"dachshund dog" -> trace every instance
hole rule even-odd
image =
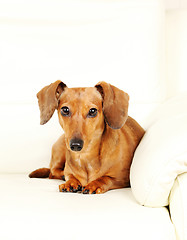
[[[62,179],[65,177],[66,182],[59,186],[60,192],[81,192],[85,194],[100,194],[112,189],[122,188],[130,186],[129,173],[134,152],[144,134],[144,130],[135,120],[128,116],[128,106],[129,98],[128,94],[117,88],[105,82],[99,82],[95,87],[81,88],[69,88],[59,80],[43,88],[37,95],[40,111],[40,124],[44,124],[48,122],[57,108],[59,121],[64,133],[52,147],[52,156],[50,164],[50,168],[42,168],[30,173],[29,177],[46,177],[58,179]]]

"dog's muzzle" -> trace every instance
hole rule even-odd
[[[76,139],[71,139],[70,142],[70,149],[73,151],[81,151],[83,147],[84,142],[82,141],[84,140],[78,139],[74,138]]]

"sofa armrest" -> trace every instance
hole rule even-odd
[[[177,240],[187,240],[187,172],[177,176],[170,194],[169,203],[170,212],[172,221],[175,227],[176,234],[177,238]]]
[[[187,151],[186,147],[187,137],[187,92],[183,95],[177,96],[167,101],[161,105],[151,114],[147,125],[146,132],[135,152],[131,167],[130,173],[131,185],[132,191],[137,201],[142,205],[152,207],[160,207],[169,205],[169,196],[176,178],[181,174],[187,172]]]

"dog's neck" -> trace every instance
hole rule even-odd
[[[66,160],[67,161],[72,165],[76,165],[77,167],[84,168],[89,168],[93,167],[92,165],[99,167],[100,157],[100,152],[102,135],[103,133],[100,135],[91,140],[92,141],[88,144],[89,145],[79,152],[74,152],[70,150],[67,151]]]
[[[68,166],[71,171],[75,173],[78,178],[81,179],[82,183],[87,184],[88,182],[93,180],[95,175],[99,172],[102,172],[102,164],[101,157],[103,149],[103,138],[105,138],[108,132],[109,131],[113,131],[115,130],[105,128],[102,133],[93,139],[92,140],[88,146],[88,147],[84,149],[79,152],[74,152],[70,150],[67,150],[66,157],[66,161],[68,162]],[[110,152],[111,149],[106,150]]]

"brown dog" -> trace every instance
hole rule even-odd
[[[40,110],[41,124],[47,123],[57,108],[60,125],[65,132],[52,147],[52,157],[50,165],[50,169],[46,168],[39,169],[31,173],[29,177],[45,177],[61,179],[65,176],[66,183],[59,185],[60,191],[74,192],[81,191],[84,193],[103,193],[111,189],[126,187],[130,186],[129,175],[130,168],[134,152],[141,139],[144,134],[144,130],[135,120],[128,116],[128,104],[129,98],[128,94],[109,84],[104,82],[98,83],[95,87],[85,88],[68,88],[65,84],[60,81],[56,81],[50,85],[45,87],[37,94]]]

